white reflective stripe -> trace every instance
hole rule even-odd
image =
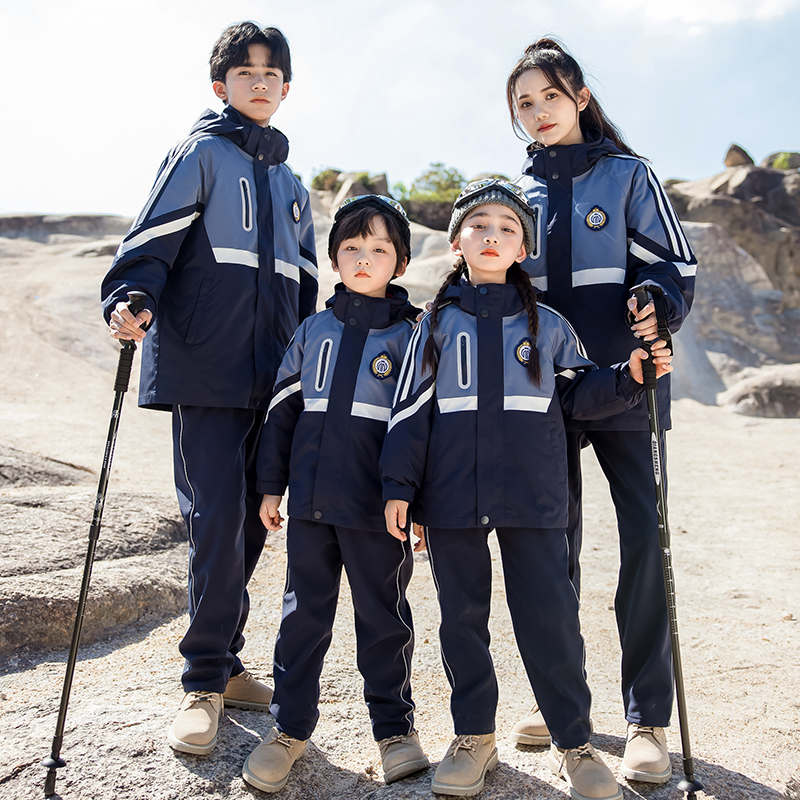
[[[444,398],[438,397],[437,401],[440,413],[451,413],[455,412],[477,410],[478,408],[478,400],[477,396],[465,396],[463,397]]]
[[[544,413],[548,410],[552,397],[511,396],[504,397],[504,410],[509,411],[528,411],[540,413]]]
[[[632,255],[650,264],[659,263],[664,261],[662,258],[636,242],[632,242],[630,246],[630,251]],[[697,264],[689,264],[682,262],[665,262],[672,263],[677,268],[682,277],[688,277],[696,275],[697,268]]]
[[[300,255],[299,257],[300,263],[300,268],[312,275],[313,277],[318,278],[319,273],[317,267],[314,263]]]
[[[194,220],[200,216],[199,212],[194,212],[193,214],[143,230],[132,238],[122,243],[118,249],[117,253],[117,257],[144,244],[149,241],[165,236],[188,227]]]
[[[538,276],[531,279],[531,282],[534,287],[541,291],[547,291],[548,282],[546,274],[543,276]]]
[[[602,284],[624,284],[626,279],[626,269],[620,268],[606,267],[608,268],[596,268],[574,272],[572,278],[572,287]]]
[[[391,418],[387,431],[390,431],[395,425],[411,416],[432,397],[435,389],[435,383],[432,383],[428,390],[421,394],[414,404],[399,412]]]
[[[566,369],[556,374],[557,376],[561,376],[571,380],[575,378],[577,374],[577,372],[571,369]]]
[[[278,394],[274,396],[267,410],[267,418],[274,407],[288,397],[301,389],[301,382],[297,380],[297,382],[288,386],[281,390]]]
[[[318,358],[317,371],[315,385],[315,390],[320,393],[325,385],[329,369],[333,342],[331,338],[326,338],[321,345]]]
[[[391,414],[391,408],[364,403],[357,402],[353,402],[351,410],[351,415],[353,416],[382,421],[389,421]]]
[[[323,412],[327,411],[328,402],[327,398],[312,399],[306,398],[304,402],[304,410],[311,412]]]
[[[464,389],[470,388],[471,380],[471,342],[469,334],[465,332],[461,332],[456,336],[457,344],[457,353],[456,351],[458,382],[459,388]]]
[[[254,268],[259,268],[259,263],[258,254],[246,250],[231,248],[212,248],[213,255],[217,263],[223,263],[236,264]]]
[[[575,340],[576,349],[580,355],[588,360],[588,356],[584,346],[573,326],[571,324],[562,314],[550,306],[544,303],[538,303],[538,308],[542,309],[546,309],[564,322],[572,334]]]
[[[275,272],[299,283],[300,281],[300,272],[299,267],[288,262],[283,261],[276,258],[275,261]]]
[[[394,404],[407,398],[411,389],[414,372],[416,353],[420,340],[422,327],[421,322],[413,333],[406,350],[400,372],[394,398]]]

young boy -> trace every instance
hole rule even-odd
[[[181,510],[189,532],[189,628],[179,648],[186,661],[182,681],[186,694],[167,736],[172,748],[204,755],[214,748],[223,704],[267,711],[273,692],[246,672],[239,658],[250,603],[246,588],[264,545],[266,531],[259,518],[255,478],[255,457],[266,408],[281,355],[300,321],[314,312],[318,287],[314,240],[308,194],[284,163],[289,151],[286,137],[268,124],[289,90],[291,67],[289,47],[281,31],[247,22],[229,27],[214,46],[210,62],[213,91],[226,105],[221,115],[207,109],[190,132],[166,157],[144,208],[121,245],[102,287],[103,309],[112,337],[143,342],[139,405],[172,412],[175,481]],[[146,309],[133,316],[126,303],[129,290],[145,292]]]
[[[374,737],[379,745],[385,779],[388,783],[429,766],[414,729],[410,678],[413,635],[411,612],[404,594],[414,565],[410,544],[389,538],[385,529],[378,462],[402,360],[418,310],[408,303],[406,291],[389,280],[404,274],[410,255],[410,228],[404,209],[392,199],[371,195],[349,199],[337,210],[329,240],[329,255],[342,280],[325,310],[300,325],[281,365],[258,452],[258,489],[265,493],[261,508],[262,519],[269,530],[280,530],[279,504],[288,484],[287,582],[274,662],[275,693],[271,709],[278,727],[249,756],[243,768],[244,780],[263,791],[274,792],[285,786],[292,764],[304,751],[318,719],[319,679],[331,635],[343,565],[347,572],[354,605],[358,660]]]

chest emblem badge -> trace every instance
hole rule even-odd
[[[296,200],[292,203],[292,215],[295,223],[299,223],[300,219],[300,209],[298,204]]]
[[[599,206],[595,205],[590,211],[585,218],[586,225],[592,230],[600,230],[606,226],[608,219],[606,212]]]
[[[371,370],[374,377],[380,380],[384,380],[391,376],[393,372],[393,365],[390,357],[388,353],[382,352],[371,361]]]
[[[517,347],[515,352],[516,358],[520,364],[527,367],[531,356],[531,344],[530,340],[526,338],[521,341]]]

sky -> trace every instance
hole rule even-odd
[[[800,94],[797,89],[800,41],[800,0],[526,0],[520,2],[497,0],[413,0],[385,3],[368,0],[305,0],[277,3],[249,0],[29,0],[3,3],[0,12],[0,65],[6,78],[2,93],[3,123],[0,127],[0,213],[109,213],[134,216],[142,206],[164,155],[207,107],[222,110],[209,85],[208,58],[214,42],[226,25],[247,19],[281,28],[291,44],[294,75],[289,94],[271,121],[290,138],[289,164],[308,186],[312,175],[324,168],[387,174],[390,184],[412,182],[434,161],[458,168],[467,178],[486,171],[518,175],[526,145],[513,134],[505,102],[505,78],[527,45],[544,34],[558,37],[583,66],[587,83],[634,150],[650,159],[659,178],[697,179],[721,172],[728,145],[738,142],[758,162],[773,151],[800,150]]]

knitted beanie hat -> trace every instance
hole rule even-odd
[[[400,203],[392,198],[374,194],[368,194],[348,198],[340,205],[335,214],[333,224],[330,230],[328,244],[329,256],[333,259],[332,251],[335,232],[341,224],[342,220],[356,209],[368,206],[384,213],[389,212],[399,219],[403,224],[399,226],[402,239],[408,253],[408,262],[411,258],[411,243],[410,224],[406,211]]]
[[[522,226],[526,253],[530,256],[537,255],[536,240],[534,234],[536,223],[536,211],[529,203],[522,189],[514,184],[500,179],[484,179],[468,184],[455,201],[448,230],[448,239],[451,243],[458,234],[464,218],[471,210],[479,206],[489,204],[499,204],[512,210],[519,219]]]

